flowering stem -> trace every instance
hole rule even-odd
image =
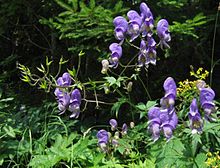
[[[212,85],[212,78],[214,66],[214,54],[215,44],[216,32],[218,19],[219,8],[217,11],[215,23],[214,31],[213,40],[212,48],[211,63],[210,78],[210,88]],[[220,7],[220,2],[219,5]]]
[[[78,65],[76,73],[76,77],[77,77],[80,69],[81,63],[81,55],[79,55]]]
[[[146,92],[149,99],[150,101],[151,99],[151,97],[149,93],[147,88],[146,87],[144,83],[138,74],[138,79],[139,79],[142,85]]]
[[[121,72],[119,76],[121,76],[131,63],[137,56],[139,54],[136,54],[128,63],[125,67]]]
[[[62,65],[62,64],[59,63],[58,70],[58,71],[55,77],[54,78],[56,79],[60,73]]]
[[[126,39],[126,42],[131,46],[139,50],[141,49],[135,45],[131,43]]]
[[[97,103],[98,102],[100,104],[112,105],[116,103],[110,103],[96,100],[90,100],[83,98],[85,99],[81,99],[87,102],[93,103]]]

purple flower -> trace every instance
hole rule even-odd
[[[114,30],[116,39],[120,40],[124,40],[126,31],[127,31],[128,26],[128,22],[127,21],[124,17],[120,16],[116,17],[113,21],[113,25],[114,23],[115,28]]]
[[[152,134],[152,138],[155,142],[156,141],[159,139],[160,135],[160,124],[158,122],[154,121],[152,121],[149,126],[148,128]]]
[[[62,86],[67,86],[71,85],[71,77],[69,73],[65,72],[62,76],[63,84]]]
[[[60,112],[60,114],[66,113],[65,112],[67,108],[68,110],[68,108],[70,101],[70,95],[68,93],[64,93],[63,91],[62,95],[60,94],[58,98],[58,108]]]
[[[71,77],[69,73],[65,72],[62,76],[61,78],[60,76],[57,80],[57,85],[60,86],[67,86],[71,85]]]
[[[160,112],[161,114],[160,109],[159,107],[154,107],[150,108],[150,110],[148,112],[148,118],[150,122],[152,120],[160,117]]]
[[[167,110],[162,110],[160,115],[161,123],[161,127],[163,131],[165,138],[166,136],[167,141],[169,141],[173,134],[173,131],[176,127],[178,123],[178,118],[176,114],[174,108],[172,113],[169,113],[169,110],[165,109]]]
[[[161,123],[160,116],[161,111],[160,113],[160,108],[158,107],[153,107],[148,111],[148,115],[149,123],[148,129],[152,134],[152,139],[155,141],[159,139],[160,135],[160,127]]]
[[[63,87],[67,86],[70,86],[71,84],[71,77],[69,73],[65,72],[62,76],[63,77],[59,77],[57,80],[57,85],[60,86],[65,86]],[[61,89],[57,88],[56,88],[54,92],[55,96],[59,97],[57,98],[62,97],[62,93],[63,93]]]
[[[122,47],[117,43],[112,43],[109,47],[109,48],[111,52],[111,60],[112,66],[116,68],[118,65],[119,59],[121,58],[122,54]]]
[[[57,88],[56,88],[54,92],[55,95],[58,99],[62,97],[63,95],[63,91],[61,89]]]
[[[173,78],[172,77],[168,77],[164,82],[163,87],[165,91],[165,92],[169,92],[171,90],[176,90],[177,86],[176,88],[176,84]]]
[[[71,114],[70,118],[78,118],[80,113],[81,96],[81,94],[79,90],[78,89],[74,89],[71,94],[70,97],[69,111],[73,113]]]
[[[160,136],[160,130],[162,130],[167,140],[168,141],[169,141],[173,134],[173,130],[176,129],[178,122],[178,118],[176,114],[174,106],[176,95],[176,85],[174,80],[170,77],[168,77],[165,81],[163,86],[165,91],[165,95],[161,100],[160,105],[161,103],[161,108],[157,107],[152,107],[148,112],[149,125],[148,128],[152,134],[154,141],[158,140]]]
[[[154,39],[152,38],[154,37],[148,36],[147,39],[148,45],[147,52],[147,56],[146,63],[144,64],[148,64],[150,63],[154,65],[156,65],[156,43]]]
[[[128,33],[131,37],[131,41],[130,39],[131,42],[139,36],[141,28],[142,23],[142,19],[139,14],[135,11],[134,10],[130,10],[127,14],[129,20]]]
[[[176,84],[173,78],[172,77],[168,77],[165,81],[163,85],[165,92],[165,96],[161,99],[160,103],[163,109],[164,108],[168,108],[174,106],[175,102],[176,94],[177,91],[175,90],[177,89]]]
[[[150,34],[150,35],[152,34],[152,30],[154,26],[154,21],[153,16],[151,12],[149,7],[145,4],[147,3],[142,2],[144,3],[141,3],[140,7],[142,22],[143,20],[142,29],[142,33],[143,31],[142,36],[144,37],[148,35],[146,34]]]
[[[112,141],[112,145],[116,147],[120,144],[119,143],[118,140],[113,138]]]
[[[192,129],[192,133],[194,134],[198,132],[199,133],[203,132],[202,131],[203,124],[200,113],[199,112],[196,99],[194,98],[192,101],[192,102],[190,106],[190,112],[188,114],[190,122],[190,128]]]
[[[106,152],[107,150],[107,145],[109,140],[109,136],[107,131],[103,129],[99,131],[98,131],[97,135],[96,135],[98,139],[98,143],[101,149]]]
[[[205,112],[205,115],[208,119],[209,117],[209,116],[214,110],[215,112],[215,105],[213,101],[215,96],[215,92],[210,88],[201,88],[200,91],[200,101],[201,105]]]
[[[166,137],[166,138],[168,142],[171,138],[173,134],[173,128],[170,124],[166,123],[168,124],[164,124],[162,127],[163,132],[165,137]]]
[[[112,131],[115,131],[113,130],[117,129],[117,121],[115,119],[111,119],[109,122],[109,123],[111,126]]]
[[[173,107],[172,111],[174,111],[171,114],[169,109],[161,109],[158,107],[153,107],[148,111],[148,115],[149,123],[148,130],[152,133],[152,137],[154,141],[158,140],[160,136],[160,131],[162,130],[167,140],[170,140],[173,134],[173,131],[176,127],[178,123],[178,118]]]
[[[139,66],[148,65],[150,63],[154,65],[156,64],[156,44],[155,40],[151,37],[148,37],[147,40],[148,45],[145,44],[147,43],[143,40],[141,40],[140,47],[140,49],[138,57],[138,62]]]
[[[122,133],[123,135],[127,134],[128,128],[127,124],[125,122],[122,127]]]
[[[202,80],[197,80],[196,82],[196,86],[198,90],[202,90],[200,89],[205,88],[206,84],[206,82]]]
[[[160,45],[162,50],[165,46],[165,48],[169,48],[169,45],[166,43],[169,42],[171,39],[170,33],[168,29],[169,25],[166,19],[161,19],[157,24],[157,35],[158,35],[160,39]]]
[[[140,47],[140,49],[138,57],[138,62],[139,66],[142,66],[146,64],[147,56],[147,46],[145,41],[143,40],[141,40]]]

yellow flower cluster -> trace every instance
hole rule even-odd
[[[194,67],[191,67],[190,76],[194,76],[196,78],[201,80],[205,80],[209,75],[209,72],[207,70],[203,70],[203,68],[202,67],[198,68],[199,69],[195,72],[193,68]]]
[[[208,77],[209,73],[206,69],[205,71],[204,69],[200,67],[196,72],[194,71],[193,67],[191,67],[190,76],[192,76],[196,78],[198,80],[191,81],[187,79],[183,81],[178,82],[179,86],[177,89],[177,93],[178,95],[182,94],[181,95],[189,91],[196,90],[197,90],[198,85],[200,85],[203,81],[204,83],[203,79],[204,80]]]
[[[212,168],[219,168],[220,166],[220,158],[219,151],[216,152],[212,154],[213,153],[209,152],[206,154],[207,156],[208,157],[206,162],[205,162],[207,166],[211,167]]]
[[[196,81],[190,81],[187,79],[183,81],[181,81],[177,84],[179,84],[179,87],[177,89],[177,94],[182,93],[184,93],[190,90],[195,89],[196,89]]]

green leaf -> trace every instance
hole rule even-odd
[[[156,101],[148,101],[146,105],[146,110],[150,109],[150,108],[155,106],[156,105],[157,105]]]
[[[67,69],[68,73],[73,77],[75,77],[76,73],[76,68],[75,70],[74,66],[72,70]]]
[[[72,7],[65,3],[63,2],[65,1],[59,0],[55,0],[55,2],[63,8],[70,11],[74,12],[72,8]]]
[[[194,167],[198,168],[196,167],[202,168],[206,168],[207,166],[205,163],[205,162],[207,158],[206,154],[202,153],[200,153],[196,156],[195,161],[195,163],[193,167]]]
[[[106,79],[109,84],[109,86],[111,86],[115,84],[116,84],[117,80],[113,77],[104,77],[104,79]]]
[[[6,133],[8,135],[13,138],[17,137],[16,136],[16,135],[13,128],[10,126],[4,126],[3,129]]]
[[[145,104],[143,103],[138,103],[138,105],[136,105],[136,108],[140,109],[138,110],[146,111],[147,108]]]
[[[124,97],[120,98],[118,100],[118,102],[117,102],[112,106],[111,111],[113,113],[115,113],[116,117],[118,117],[118,113],[120,108],[122,104],[126,103],[129,101]]]
[[[91,9],[95,8],[95,0],[90,0],[90,1],[89,5]]]

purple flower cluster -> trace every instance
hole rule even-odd
[[[60,112],[60,114],[63,114],[68,108],[68,110],[73,113],[70,116],[70,118],[78,118],[80,113],[81,95],[80,91],[78,89],[74,89],[73,91],[69,93],[68,90],[68,88],[71,84],[71,78],[70,74],[66,72],[62,76],[57,79],[57,85],[60,87],[55,89],[54,93],[57,99],[58,103],[58,108]]]
[[[127,134],[128,127],[126,123],[124,123],[121,129],[121,131],[119,131],[117,125],[118,127],[118,124],[116,120],[115,119],[111,119],[109,122],[110,126],[111,126],[111,130],[114,131],[114,134],[112,134],[103,129],[99,130],[96,136],[97,136],[98,142],[99,147],[100,147],[103,152],[107,152],[108,150],[108,146],[111,145],[115,147],[119,146],[118,145],[118,140],[120,136],[120,134],[123,135]]]
[[[206,120],[212,120],[211,115],[215,110],[215,103],[212,101],[214,101],[215,93],[211,88],[207,88],[205,87],[206,85],[204,81],[200,81],[199,86],[196,87],[199,89],[200,94],[199,99],[201,107],[204,111],[205,112],[204,116]],[[194,98],[192,101],[190,106],[190,110],[188,114],[190,122],[190,128],[192,129],[192,133],[201,133],[202,131],[203,125],[203,121],[200,113],[199,112],[198,103],[197,105],[197,100]]]
[[[121,42],[117,43],[112,43],[109,48],[111,52],[111,57],[109,61],[110,63],[109,67],[111,67],[116,68],[122,55],[122,45],[127,36],[131,37],[130,38],[130,42],[132,42],[141,35],[142,39],[140,45],[138,60],[139,67],[140,66],[144,66],[144,65],[148,66],[150,64],[156,65],[156,43],[153,37],[154,19],[151,11],[149,7],[144,2],[140,4],[140,15],[137,11],[133,10],[128,11],[127,15],[128,21],[123,17],[118,15],[115,19],[114,17],[113,23],[115,28],[114,31],[115,38]],[[160,39],[159,43],[162,49],[167,48],[170,46],[166,43],[171,40],[171,37],[168,28],[169,27],[168,23],[166,19],[162,19],[158,22],[157,27],[157,34]],[[102,73],[106,73],[106,70],[109,68],[104,67],[104,72],[102,69]]]
[[[148,112],[149,125],[148,128],[151,133],[152,133],[152,137],[154,141],[158,140],[160,136],[160,132],[162,131],[167,140],[170,140],[173,134],[173,131],[176,127],[178,123],[178,118],[176,114],[174,106],[175,102],[176,94],[176,84],[172,77],[168,77],[165,81],[163,86],[165,91],[165,96],[161,99],[160,103],[161,107],[152,107]]]

